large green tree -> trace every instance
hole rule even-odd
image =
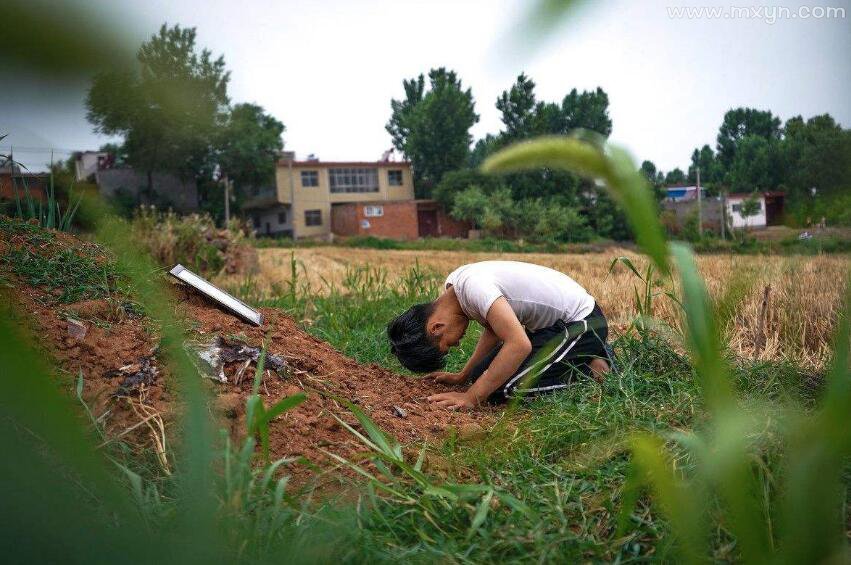
[[[536,120],[536,100],[534,91],[535,83],[522,72],[514,84],[500,95],[496,102],[496,108],[501,112],[501,118],[505,128],[501,136],[505,139],[511,140],[525,138],[532,134],[537,127]]]
[[[422,74],[413,79],[403,81],[405,96],[402,100],[391,100],[392,115],[386,127],[392,138],[394,146],[412,161],[416,193],[418,197],[429,197],[433,188],[447,172],[461,168],[467,163],[472,137],[469,130],[479,119],[470,87],[465,90],[456,73],[441,67],[428,72],[429,89]]]
[[[778,140],[781,136],[781,121],[769,111],[741,107],[732,109],[725,113],[717,138],[717,158],[726,170],[732,166],[739,145],[747,137],[761,137],[767,140]]]
[[[608,96],[599,86],[596,90],[579,92],[574,88],[562,99],[561,103],[537,101],[535,94],[535,83],[522,72],[512,86],[498,97],[496,107],[500,111],[504,129],[500,136],[506,142],[547,134],[566,134],[575,129],[582,128],[596,132],[605,137],[611,135],[612,123],[608,113]]]
[[[696,183],[697,179],[697,169],[700,168],[700,176],[701,186],[706,188],[711,195],[717,192],[719,183],[723,180],[724,173],[721,165],[718,161],[714,152],[709,145],[704,145],[702,148],[694,150],[691,157],[691,162],[687,174],[689,183]]]
[[[754,135],[750,135],[742,139],[739,143],[734,160],[729,169],[726,176],[728,186],[734,192],[745,192],[775,190],[783,183],[786,165],[782,157],[781,140]]]
[[[677,167],[670,171],[666,174],[664,180],[665,184],[670,185],[683,185],[687,182],[687,178],[685,174],[681,169]]]
[[[200,171],[211,168],[217,131],[225,119],[228,104],[227,87],[229,76],[222,57],[214,58],[208,49],[196,50],[196,32],[194,28],[169,27],[164,24],[158,32],[142,45],[137,54],[137,68],[132,71],[110,71],[96,76],[86,98],[88,118],[99,133],[123,136],[127,163],[147,173],[149,194],[153,192],[152,173],[158,171],[174,173],[186,180],[196,178]]]
[[[784,144],[784,158],[788,164],[788,175],[784,183],[791,190],[797,193],[808,192],[812,186],[824,195],[837,194],[851,185],[851,130],[844,130],[828,113],[809,118],[806,123],[800,115],[786,121]]]
[[[219,135],[218,150],[218,163],[221,173],[233,180],[238,188],[256,187],[274,183],[275,163],[283,147],[282,135],[285,130],[284,124],[269,114],[258,104],[242,103],[234,106],[228,115]]]
[[[515,141],[542,135],[563,135],[580,128],[593,131],[605,137],[611,133],[612,123],[608,115],[608,95],[601,89],[579,92],[574,88],[559,103],[536,100],[534,81],[521,72],[512,86],[499,96],[496,102],[504,128],[498,135],[477,144],[473,152],[476,161],[484,158],[489,151],[493,151]],[[515,199],[521,201],[531,198],[555,198],[562,204],[572,207],[579,205],[580,193],[585,189],[590,190],[590,184],[567,172],[542,169],[537,171],[532,171],[508,175],[505,182],[510,188]]]

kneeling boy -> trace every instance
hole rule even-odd
[[[392,351],[404,367],[415,372],[431,372],[437,382],[459,384],[468,379],[474,381],[466,392],[450,392],[432,395],[428,399],[440,406],[451,409],[471,408],[485,401],[503,402],[515,396],[547,392],[566,387],[578,374],[601,380],[610,367],[611,359],[606,341],[608,334],[607,322],[599,307],[585,289],[565,274],[543,266],[513,261],[485,261],[459,267],[447,277],[442,294],[434,302],[415,305],[392,321],[387,329]],[[449,348],[458,345],[471,319],[484,327],[473,353],[460,373],[441,372]]]

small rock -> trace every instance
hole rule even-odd
[[[72,319],[67,319],[67,331],[69,336],[77,340],[83,340],[87,333],[88,328],[85,324],[79,321]]]
[[[407,418],[407,414],[408,415],[406,410],[398,406],[393,405],[395,406],[391,407],[393,408],[393,414],[401,418]]]

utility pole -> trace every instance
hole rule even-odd
[[[702,200],[701,196],[700,175],[700,167],[696,167],[696,182],[698,222],[698,235],[701,240],[703,236],[702,221]]]
[[[225,225],[226,229],[229,224],[230,218],[230,196],[231,180],[225,175],[224,182],[224,203]]]

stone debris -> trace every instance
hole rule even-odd
[[[189,342],[185,345],[201,363],[197,363],[199,370],[204,376],[221,383],[240,384],[245,377],[245,373],[252,363],[256,366],[262,350],[258,347],[252,347],[241,341],[225,339],[218,335],[211,341],[206,343],[196,342]],[[265,369],[273,371],[281,377],[285,376],[287,364],[281,355],[267,353],[264,365]],[[225,368],[236,363],[240,364],[229,380]]]
[[[137,391],[143,386],[151,386],[156,380],[159,372],[154,363],[154,354],[139,358],[138,362],[126,365],[114,370],[108,371],[103,375],[108,378],[120,377],[124,377],[113,395],[114,396],[127,396]]]
[[[67,330],[68,336],[74,339],[78,340],[82,340],[86,337],[88,330],[88,326],[84,323],[74,319],[67,319]]]

